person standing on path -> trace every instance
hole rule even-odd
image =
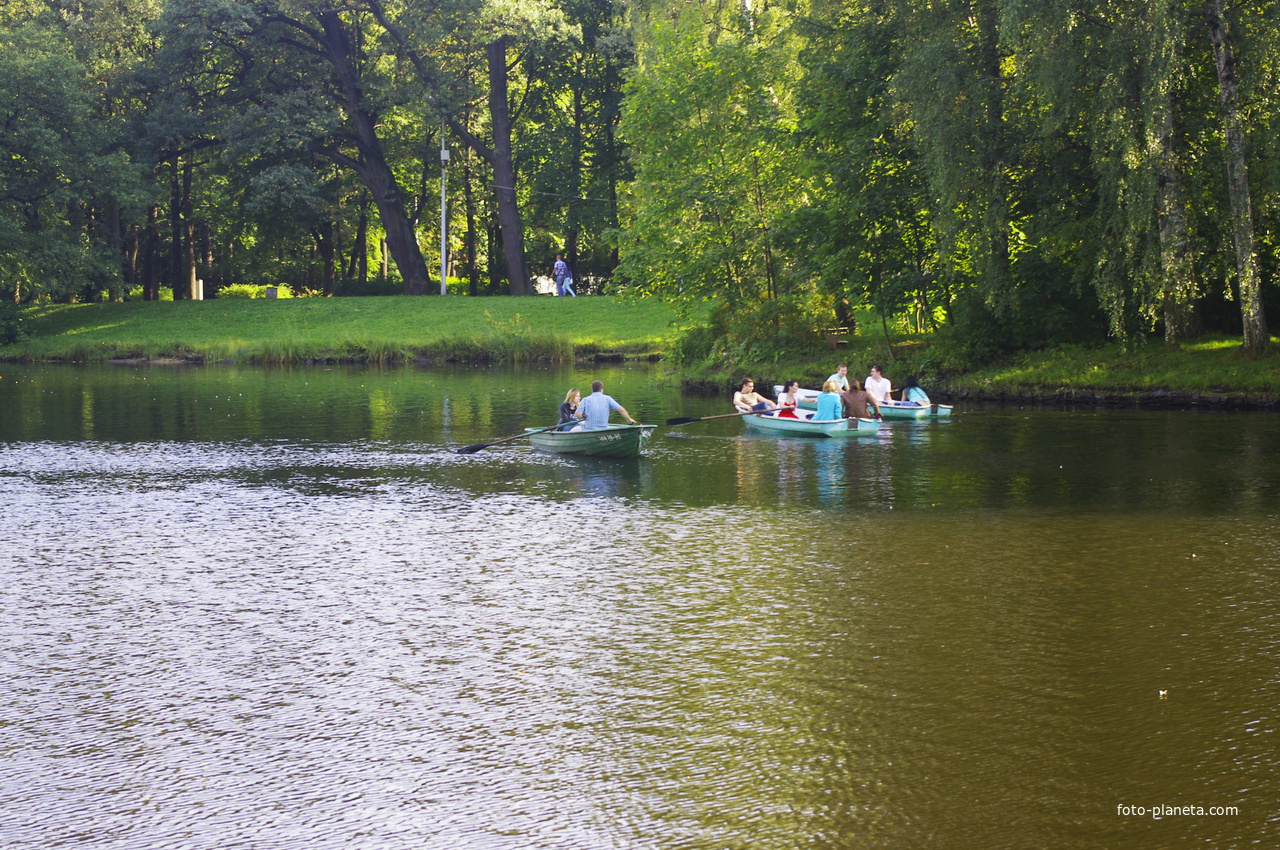
[[[576,293],[574,289],[574,283],[572,271],[566,264],[564,277],[562,282],[563,294],[576,298]]]
[[[557,254],[552,271],[552,276],[556,286],[556,297],[564,296],[564,281],[568,274],[568,268],[561,254]]]

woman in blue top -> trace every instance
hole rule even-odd
[[[903,402],[914,403],[922,405],[930,405],[931,401],[926,392],[919,386],[915,377],[908,377],[905,381],[901,390]]]
[[[829,421],[843,418],[841,403],[839,393],[840,386],[836,381],[828,380],[823,386],[823,391],[817,396],[817,410],[813,417],[813,421]]]

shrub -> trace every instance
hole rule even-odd
[[[131,288],[125,297],[125,301],[143,301],[143,289],[140,284]],[[160,287],[158,300],[163,301],[173,301],[173,290],[169,287]]]
[[[14,343],[23,338],[21,323],[22,319],[20,305],[12,301],[0,301],[0,345],[6,345]]]
[[[232,284],[219,288],[216,294],[216,298],[237,299],[262,299],[266,298],[267,285],[242,284]],[[295,295],[288,286],[281,285],[276,287],[278,299],[291,298]]]
[[[793,298],[775,298],[752,303],[720,304],[712,312],[707,325],[688,329],[676,339],[672,355],[676,362],[691,365],[699,362],[718,363],[731,366],[772,363],[798,355],[822,350],[825,343],[820,329],[825,322],[809,305]]]

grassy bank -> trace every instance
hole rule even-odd
[[[197,302],[138,302],[27,307],[22,316],[23,339],[0,348],[0,358],[11,361],[57,361],[90,362],[123,359],[169,359],[277,363],[337,360],[389,363],[410,361],[561,360],[595,356],[652,357],[666,349],[674,332],[672,311],[657,303],[633,304],[611,297],[448,298],[400,297],[263,300],[228,299]]]
[[[0,348],[0,360],[89,362],[125,359],[283,363],[334,360],[387,363],[407,362],[564,361],[597,357],[643,359],[669,352],[678,333],[674,313],[662,304],[595,296],[575,299],[529,298],[391,297],[51,305],[25,308],[22,341]],[[792,378],[814,388],[843,361],[861,379],[875,362],[897,386],[910,374],[941,398],[1144,401],[1182,405],[1229,403],[1274,408],[1280,400],[1280,352],[1256,359],[1243,358],[1239,338],[1218,337],[1192,341],[1172,353],[1158,340],[1129,346],[1067,347],[1028,353],[961,372],[950,366],[944,354],[926,338],[900,338],[890,349],[879,335],[851,336],[842,348],[807,351],[765,363],[710,362],[683,369],[679,378],[689,388],[726,396],[743,375],[752,375],[763,388]]]
[[[705,364],[684,374],[685,384],[712,393],[729,393],[744,374],[755,378],[759,386],[770,386],[793,378],[814,389],[842,362],[850,366],[850,377],[865,378],[872,364],[878,364],[897,387],[907,376],[916,376],[931,393],[946,399],[1069,401],[1098,401],[1121,404],[1236,405],[1273,409],[1280,405],[1280,351],[1253,360],[1243,356],[1239,337],[1215,337],[1192,341],[1170,352],[1159,339],[1123,347],[1115,343],[1096,347],[1069,346],[1024,353],[963,372],[948,369],[943,354],[923,339],[906,339],[889,348],[880,337],[852,337],[838,349],[733,368],[725,364]]]

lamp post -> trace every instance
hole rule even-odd
[[[441,162],[441,207],[440,230],[441,236],[440,259],[440,292],[442,296],[447,294],[447,218],[446,195],[446,173],[450,155],[445,143],[444,126],[442,126],[440,158]]]

